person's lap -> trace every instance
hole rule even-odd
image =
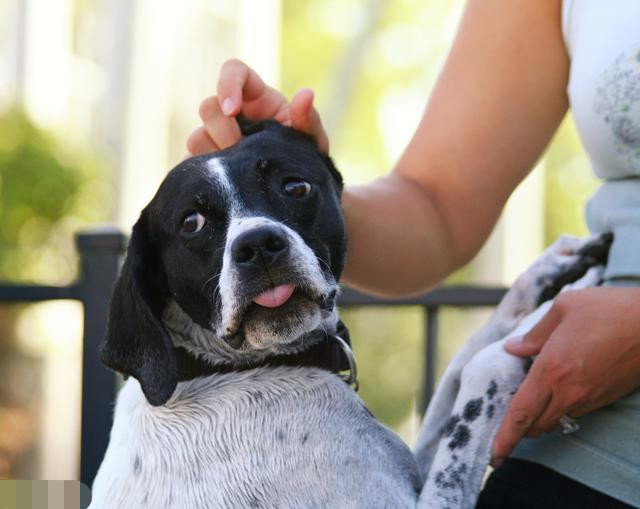
[[[479,498],[476,509],[582,509],[586,507],[593,509],[626,509],[632,507],[539,464],[519,459],[508,459],[490,475]]]

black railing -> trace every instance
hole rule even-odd
[[[72,299],[82,302],[84,309],[84,328],[83,337],[81,459],[80,480],[87,485],[91,485],[108,444],[116,386],[114,374],[100,364],[98,354],[99,345],[105,333],[109,295],[118,270],[120,258],[125,249],[126,237],[114,229],[76,235],[76,243],[80,257],[81,272],[77,282],[68,286],[39,286],[0,284],[0,302],[34,302],[59,299]],[[442,306],[462,307],[495,306],[504,295],[505,289],[470,286],[457,286],[440,288],[416,297],[389,300],[370,296],[345,287],[337,302],[340,307],[379,306],[421,306],[424,311],[424,358],[421,409],[425,408],[433,392],[435,381],[436,354],[438,337],[438,312]]]
[[[423,376],[421,392],[418,408],[421,414],[425,411],[434,391],[437,357],[437,351],[440,307],[484,307],[497,305],[507,289],[496,287],[485,287],[465,285],[442,287],[414,297],[394,299],[385,299],[365,294],[349,288],[344,288],[338,300],[338,306],[343,307],[374,306],[392,307],[397,306],[419,306],[423,308],[423,343],[424,347],[422,372]]]
[[[67,286],[48,286],[0,284],[0,303],[37,302],[49,300],[68,299],[80,301],[83,306],[84,326],[83,330],[81,444],[81,463],[80,480],[90,486],[107,447],[112,420],[112,409],[115,392],[115,381],[113,373],[100,364],[98,356],[98,348],[106,329],[108,302],[112,286],[117,274],[120,259],[125,247],[126,237],[118,231],[112,229],[78,234],[75,239],[80,258],[80,276],[77,282]]]

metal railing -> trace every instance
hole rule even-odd
[[[457,285],[438,288],[426,293],[408,298],[392,299],[385,299],[365,294],[349,288],[344,288],[338,300],[339,307],[378,306],[392,307],[397,306],[420,306],[423,310],[423,373],[421,393],[418,409],[423,414],[434,392],[437,357],[438,332],[439,328],[439,312],[441,307],[483,307],[496,306],[506,292],[506,288],[466,285]]]
[[[114,374],[99,362],[98,349],[105,333],[109,298],[112,286],[117,276],[120,260],[126,246],[126,237],[114,229],[77,234],[76,243],[80,258],[80,276],[77,282],[67,286],[49,286],[0,284],[0,303],[33,302],[60,299],[70,299],[80,301],[84,309],[82,369],[81,464],[80,480],[87,485],[91,485],[108,444],[116,386]],[[505,289],[473,286],[454,286],[440,288],[416,297],[389,300],[367,295],[345,287],[338,300],[338,305],[343,308],[366,306],[421,306],[424,311],[424,352],[421,409],[425,408],[434,391],[437,354],[439,308],[444,306],[459,307],[472,307],[495,306],[504,295]]]
[[[69,299],[80,301],[83,306],[82,400],[81,431],[81,454],[80,481],[90,486],[99,466],[107,446],[112,422],[112,412],[115,393],[115,381],[114,374],[99,363],[98,349],[106,330],[108,303],[113,283],[116,279],[120,258],[126,245],[126,236],[114,230],[105,230],[88,233],[81,233],[76,236],[76,244],[80,258],[80,278],[74,283],[67,286],[51,286],[0,284],[0,303],[38,302],[50,300]]]

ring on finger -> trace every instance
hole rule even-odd
[[[562,415],[559,420],[559,424],[562,429],[562,434],[571,434],[579,430],[580,426],[577,420],[567,415]]]

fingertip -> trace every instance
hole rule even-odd
[[[294,99],[302,102],[311,106],[315,97],[315,92],[310,88],[302,88],[295,94]]]
[[[224,115],[229,116],[233,116],[234,113],[236,108],[236,104],[234,100],[230,97],[228,97],[223,100],[221,105],[221,109]]]
[[[234,117],[240,113],[242,105],[242,91],[233,89],[227,94],[219,97],[219,104],[220,110],[224,116],[229,117]]]
[[[504,349],[508,352],[516,355],[522,351],[525,346],[524,341],[524,336],[520,335],[521,336],[514,336],[506,340],[504,344]]]
[[[522,345],[524,337],[523,335],[517,335],[519,336],[514,336],[507,339],[505,343],[506,348],[507,347],[511,347],[518,346]]]
[[[299,120],[305,121],[306,123],[310,122],[308,118],[313,106],[314,96],[313,90],[308,88],[303,88],[296,93],[291,101],[291,115]]]
[[[493,457],[490,462],[491,466],[495,469],[499,468],[503,463],[504,462],[504,458],[500,457]]]
[[[314,97],[313,89],[305,88],[298,91],[292,99],[290,107],[290,115],[292,126],[297,129],[307,133],[313,136],[320,151],[328,154],[329,150],[329,142],[318,113],[313,105]]]

